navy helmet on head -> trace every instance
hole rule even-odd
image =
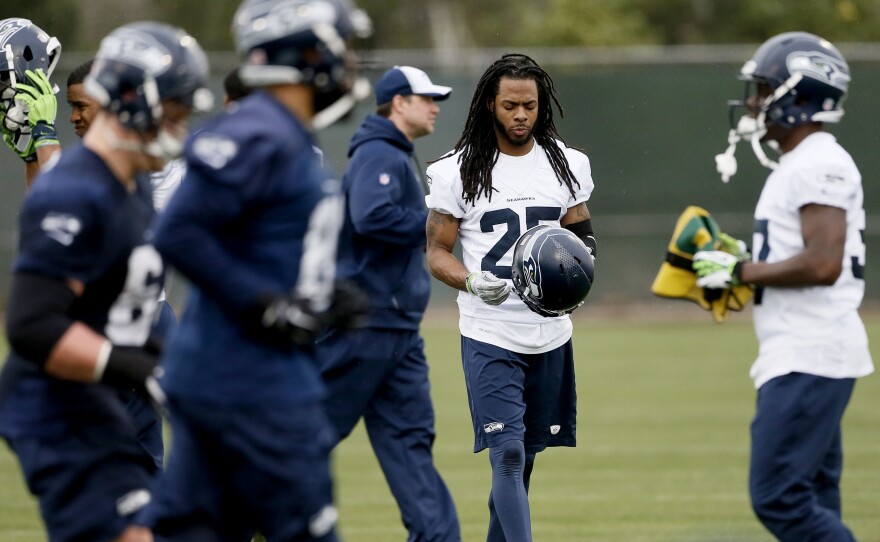
[[[842,54],[828,41],[818,36],[805,32],[786,32],[770,38],[759,47],[751,59],[746,62],[740,71],[739,77],[747,82],[747,98],[751,84],[762,83],[769,85],[773,93],[762,104],[758,122],[764,126],[775,124],[788,128],[811,122],[839,123],[844,113],[842,106],[851,79],[848,65]]]
[[[123,125],[140,133],[156,131],[161,125],[164,114],[162,104],[165,100],[177,101],[196,111],[208,111],[212,106],[212,95],[208,89],[209,69],[206,55],[196,40],[182,29],[156,22],[138,22],[122,26],[113,31],[102,40],[91,70],[84,82],[85,91],[95,97],[102,107],[115,114]]]
[[[539,225],[526,231],[516,242],[511,270],[514,290],[531,310],[545,317],[561,316],[570,313],[582,305],[591,288],[594,275],[593,259],[584,243],[572,232],[564,228]]]
[[[315,88],[315,117],[311,122],[317,129],[328,126],[349,112],[357,102],[369,94],[369,84],[366,79],[357,76],[355,62],[348,49],[348,41],[355,37],[367,37],[372,31],[370,18],[348,0],[244,0],[233,17],[233,31],[237,50],[243,61],[238,77],[249,87],[258,87],[279,84],[307,84]]]
[[[11,100],[15,93],[15,85],[19,83],[28,82],[25,75],[26,70],[33,70],[42,69],[47,77],[51,75],[60,58],[61,45],[58,39],[50,36],[30,20],[22,18],[7,18],[0,21],[0,100],[7,101]]]

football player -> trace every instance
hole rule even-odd
[[[698,287],[727,288],[741,284],[755,284],[754,324],[760,348],[750,373],[757,390],[756,412],[751,426],[750,497],[755,513],[767,529],[781,541],[855,541],[851,531],[842,523],[839,483],[842,471],[841,420],[857,379],[874,371],[865,330],[858,311],[864,293],[865,221],[861,176],[852,158],[824,128],[824,123],[839,123],[844,113],[842,106],[850,80],[850,70],[843,56],[831,43],[807,32],[789,32],[772,37],[759,47],[738,74],[747,84],[746,100],[735,104],[748,110],[735,129],[738,136],[750,140],[759,160],[773,169],[765,183],[755,211],[752,259],[747,262],[720,250],[696,252],[694,261]],[[762,147],[765,142],[781,152],[778,164],[767,157]]]
[[[61,56],[61,43],[27,19],[19,18],[0,19],[0,97],[0,132],[5,142],[25,163],[25,173],[26,187],[29,188],[40,168],[47,163],[60,148],[54,123],[57,113],[57,88],[49,80]]]
[[[356,34],[366,32],[367,16],[344,0],[245,0],[232,20],[236,47],[243,60],[237,75],[252,92],[224,115],[203,125],[186,145],[186,177],[158,221],[155,243],[161,254],[191,282],[187,307],[163,357],[164,377],[160,380],[168,399],[174,443],[147,517],[157,535],[177,540],[241,540],[258,530],[270,541],[334,541],[337,513],[333,504],[329,456],[336,435],[322,410],[323,387],[313,351],[313,339],[331,319],[338,325],[347,313],[341,306],[352,298],[334,294],[335,251],[343,211],[337,183],[320,165],[312,149],[314,128],[339,118],[355,104],[355,62],[346,42]]]
[[[66,84],[66,97],[71,110],[70,121],[77,136],[82,138],[88,130],[101,107],[97,99],[86,92],[84,83],[94,63],[94,59],[90,59],[75,68],[68,76]],[[131,411],[138,429],[139,438],[144,446],[151,454],[158,467],[162,468],[164,461],[164,447],[162,423],[158,412],[145,400],[137,394],[133,394],[126,407]],[[168,160],[164,170],[150,173],[150,179],[154,207],[159,211],[167,193],[162,187],[176,187],[180,180],[179,169],[181,168],[179,159]],[[176,323],[176,318],[163,290],[160,294],[160,299],[150,338],[157,344],[162,343]],[[165,175],[168,170],[171,175]]]
[[[158,465],[139,441],[138,428],[125,406],[132,391],[146,395],[159,357],[147,344],[164,272],[160,256],[147,242],[154,213],[146,173],[158,169],[180,148],[191,110],[199,107],[196,96],[207,92],[208,70],[206,56],[194,39],[179,29],[159,23],[143,22],[122,26],[105,37],[84,86],[101,106],[82,144],[69,148],[42,169],[24,202],[20,222],[21,238],[8,305],[6,329],[11,349],[0,380],[0,431],[18,458],[30,491],[38,497],[49,540],[152,541],[150,531],[136,523],[134,516],[150,499],[149,485]]]
[[[510,296],[513,248],[520,235],[538,224],[566,227],[581,239],[595,256],[596,245],[586,203],[594,188],[588,157],[563,142],[554,125],[553,104],[559,107],[552,79],[535,61],[523,54],[509,54],[494,62],[481,77],[473,97],[463,134],[451,152],[428,167],[429,184],[427,231],[427,261],[433,276],[459,291],[461,350],[475,437],[474,452],[488,448],[492,472],[488,542],[520,542],[532,540],[527,492],[536,454],[549,446],[575,446],[576,401],[570,318],[565,312],[549,318],[538,314],[516,296]],[[452,253],[459,238],[462,246],[462,261]]]

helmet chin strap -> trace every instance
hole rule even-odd
[[[316,114],[312,120],[312,127],[316,130],[321,130],[333,124],[354,108],[358,102],[362,101],[369,95],[371,87],[369,82],[364,78],[359,77],[355,81],[350,91],[342,96],[332,104]]]
[[[737,171],[737,162],[735,156],[736,145],[742,140],[736,129],[731,128],[728,134],[728,146],[724,153],[715,155],[716,169],[721,176],[722,182],[727,183],[730,179]]]
[[[728,146],[725,152],[715,156],[716,168],[724,183],[729,182],[730,178],[736,174],[738,168],[735,153],[737,144],[744,139],[748,140],[756,157],[761,165],[770,169],[774,169],[779,165],[767,157],[761,144],[761,139],[766,134],[765,113],[761,112],[756,119],[745,114],[740,118],[736,128],[731,129],[728,134]],[[772,141],[767,144],[775,148],[776,142]]]
[[[761,127],[760,131],[753,133],[751,139],[751,145],[754,153],[760,164],[772,170],[778,168],[778,163],[768,158],[762,147],[760,140],[766,133],[765,117],[766,115],[764,111],[760,112],[756,121],[757,125]],[[774,141],[770,141],[769,145],[778,149],[778,144]]]

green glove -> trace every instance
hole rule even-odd
[[[53,87],[48,78],[41,69],[34,70],[26,70],[25,75],[34,85],[20,83],[16,85],[16,98],[26,104],[28,109],[28,119],[31,129],[31,137],[36,148],[46,145],[58,145],[59,143],[54,125],[57,114],[57,99],[54,92]]]
[[[742,261],[732,254],[718,250],[704,250],[695,253],[692,266],[697,277],[696,283],[698,287],[714,289],[724,289],[733,287],[741,284],[741,269]]]
[[[729,235],[724,233],[718,233],[718,249],[733,255],[737,257],[738,260],[743,261],[749,260],[751,256],[746,245],[743,241],[736,239]]]

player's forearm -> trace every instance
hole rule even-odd
[[[813,257],[805,251],[799,255],[784,261],[769,264],[761,262],[744,262],[740,270],[740,281],[762,286],[781,287],[795,287],[826,286],[834,284],[840,275],[842,265],[840,258],[830,258]]]
[[[80,322],[74,322],[62,336],[56,344],[45,363],[44,369],[46,373],[57,378],[81,382],[94,382],[96,378],[95,374],[96,366],[101,354],[101,350],[107,342],[106,338],[98,334]]]
[[[466,291],[466,282],[469,272],[465,267],[448,249],[434,245],[434,246],[429,245],[427,249],[427,259],[428,267],[433,276],[442,282],[450,286],[459,290]]]
[[[31,162],[25,162],[25,175],[26,189],[29,189],[34,180],[39,172],[40,164],[36,161]]]

